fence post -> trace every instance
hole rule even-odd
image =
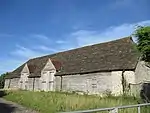
[[[114,108],[116,109],[111,110],[109,113],[118,113],[118,108]]]
[[[138,106],[138,113],[140,113],[140,106]]]

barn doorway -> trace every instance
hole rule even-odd
[[[42,82],[42,90],[44,91],[48,91],[48,81],[47,76],[48,78],[48,72],[43,72],[42,79],[43,77]]]
[[[44,72],[42,76],[42,90],[47,91],[53,91],[54,87],[54,73],[49,71],[45,72]]]
[[[26,73],[21,73],[21,76],[19,82],[20,80],[19,84],[19,88],[25,90],[29,89],[28,88],[28,75],[30,74]]]
[[[48,91],[47,82],[46,81],[42,81],[42,90],[44,91]]]
[[[147,102],[145,103],[150,102],[150,83],[143,83],[142,86],[140,93],[140,96],[143,101],[143,102]]]

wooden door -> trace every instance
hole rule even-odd
[[[43,80],[42,78],[42,90],[44,91],[48,91],[48,81],[47,83],[48,79],[47,81],[48,78],[47,77],[48,73],[46,72],[44,72],[42,76]]]
[[[49,85],[49,91],[53,91],[54,85],[54,73],[53,72],[49,72],[49,77],[48,75],[49,79],[48,81]]]

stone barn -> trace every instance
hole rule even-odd
[[[110,93],[108,94],[118,95],[123,94],[123,92],[135,89],[134,86],[137,84],[144,83],[150,79],[150,70],[146,65],[145,67],[145,62],[139,60],[139,54],[135,48],[135,44],[131,37],[126,37],[124,38],[108,42],[91,45],[75,49],[57,53],[49,55],[31,59],[26,62],[16,69],[14,71],[10,72],[8,76],[6,76],[5,85],[5,89],[11,88],[11,89],[15,88],[20,89],[38,91],[58,91],[81,92],[89,94],[105,94]]]

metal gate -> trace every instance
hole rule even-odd
[[[60,112],[63,113],[97,113],[97,112],[101,113],[103,111],[109,111],[106,113],[119,113],[119,109],[135,108],[137,108],[137,113],[142,113],[141,111],[141,107],[148,106],[150,106],[150,103],[144,103],[144,104],[130,105],[126,106],[122,106],[107,108],[103,108],[97,109],[87,110],[79,111],[65,112]],[[144,113],[150,113],[150,109],[149,112],[143,112]],[[126,111],[125,113],[127,113]]]

